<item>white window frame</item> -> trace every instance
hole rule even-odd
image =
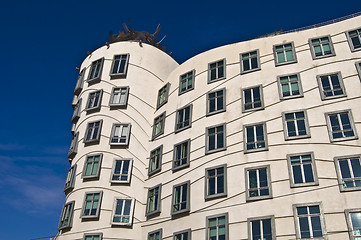
[[[88,112],[92,111],[99,110],[101,106],[102,97],[103,93],[103,90],[101,89],[102,90],[97,90],[89,93],[87,102],[85,110]],[[98,100],[96,104],[94,104],[94,100],[97,99],[98,97]]]
[[[129,184],[131,180],[133,164],[133,160],[129,158],[116,158],[115,160],[114,158],[112,170],[110,178],[110,182],[114,184],[115,183],[125,184]],[[128,173],[126,174],[122,171],[126,170],[124,169],[124,165],[125,161],[129,161],[128,169]],[[121,162],[120,170],[119,173],[115,173],[118,161],[119,162]],[[125,180],[121,180],[122,176],[127,176],[127,179]],[[115,177],[115,175],[119,175],[119,179],[114,179]]]
[[[100,175],[100,173],[102,161],[103,154],[99,153],[101,154],[94,154],[86,156],[84,163],[82,175],[83,180],[96,179],[98,179]],[[98,165],[96,170],[95,174],[86,175],[87,165],[88,167],[88,159],[92,159],[91,166],[91,172],[93,172],[94,164],[97,162]],[[99,157],[98,161],[94,161],[95,157]]]
[[[84,140],[83,138],[84,143],[88,144],[91,143],[97,143],[101,140],[100,139],[102,124],[103,120],[96,120],[98,121],[93,121],[88,123],[87,126],[85,133]],[[99,123],[98,129],[99,130],[95,131],[96,127],[91,127],[90,125],[94,124],[98,123]],[[89,130],[91,135],[90,139],[87,139],[87,137]],[[94,139],[94,135],[96,132],[96,136]]]
[[[361,45],[356,48],[355,47],[350,36],[350,32],[355,31],[357,31],[358,32],[357,37],[360,43],[361,41],[361,28],[354,28],[356,29],[347,30],[349,31],[345,32],[347,38],[351,51],[351,52],[360,51],[361,49]]]
[[[192,124],[192,114],[193,106],[194,105],[190,104],[186,106],[177,110],[176,113],[175,129],[175,133],[179,132],[188,128],[191,128]],[[187,120],[186,118],[186,112],[189,111],[188,118]]]
[[[256,49],[256,50],[245,52],[240,54],[240,60],[241,74],[243,74],[259,70],[261,70],[260,60],[259,49]],[[255,58],[257,63],[257,67],[253,68],[252,67],[252,60]],[[245,61],[249,62],[248,63],[249,69],[247,70],[244,69]],[[253,54],[256,53],[256,57],[252,57],[251,58],[251,54]],[[243,55],[248,55],[248,57],[247,57]],[[244,57],[246,58],[243,58]]]
[[[253,167],[245,168],[245,174],[246,194],[246,201],[254,201],[259,200],[268,199],[272,198],[272,184],[270,170],[270,165],[265,165],[261,166],[257,166]],[[251,190],[250,185],[249,174],[250,171],[256,171],[257,183],[257,188],[252,188]],[[267,182],[267,187],[262,187],[260,186],[260,182],[259,171],[264,169],[266,170]],[[260,191],[263,189],[268,189],[268,195],[260,195]],[[250,196],[250,190],[257,191],[259,195],[257,196]]]
[[[260,123],[249,124],[243,125],[243,137],[244,149],[244,153],[249,153],[261,151],[267,151],[268,149],[268,144],[267,131],[266,122],[258,122]],[[251,143],[253,143],[257,146],[258,143],[259,145],[259,142],[264,142],[265,147],[257,147],[253,149],[248,149],[247,146],[248,142],[247,137],[247,128],[248,128],[252,127],[253,129],[254,137],[257,138],[256,131],[256,127],[262,125],[263,135],[264,140],[258,141],[256,138],[255,141]]]
[[[355,177],[354,170],[351,164],[350,159],[358,159],[358,160],[361,166],[361,155],[348,155],[346,156],[340,156],[334,157],[334,161],[338,180],[338,184],[341,192],[356,191],[357,191],[361,190],[361,186],[357,186],[355,185],[355,181],[361,181],[361,177]],[[340,161],[344,161],[346,160],[347,161],[348,169],[350,173],[350,178],[344,178],[342,177],[342,173],[340,165]],[[345,186],[344,179],[347,181],[352,182],[354,186],[353,187],[349,187]]]
[[[147,201],[146,210],[145,216],[149,217],[150,216],[157,214],[161,212],[161,193],[162,185],[160,184],[148,189],[147,197]],[[150,211],[149,212],[150,205],[151,204],[152,204],[152,209],[154,210]],[[152,203],[151,203],[150,203],[150,199],[152,199]],[[157,202],[156,200],[157,198]]]
[[[75,201],[72,201],[65,203],[62,209],[62,211],[58,227],[58,230],[70,229],[72,226],[73,217]],[[67,224],[63,224],[64,221],[67,216]]]
[[[194,89],[195,85],[195,71],[194,69],[184,74],[180,75],[179,80],[179,88],[178,95],[181,95],[185,93]],[[182,90],[183,81],[184,82],[186,83],[186,87],[185,90]],[[192,83],[190,87],[188,87],[189,85],[189,80]]]
[[[163,113],[157,116],[154,120],[152,134],[152,140],[153,140],[164,133],[165,123],[166,112],[163,112]],[[156,132],[157,128],[159,128],[159,132],[157,134]]]
[[[112,77],[120,77],[125,78],[127,74],[128,65],[129,61],[130,54],[116,54],[118,55],[114,55],[110,71],[109,75]],[[122,72],[119,71],[122,64],[120,63],[124,63],[124,71]],[[114,74],[114,72],[115,62],[118,61],[119,63],[115,72]],[[120,59],[119,60],[115,58],[120,57]]]
[[[318,176],[315,162],[314,153],[312,152],[307,152],[303,153],[299,153],[287,154],[287,159],[289,172],[290,182],[290,187],[293,188],[297,187],[314,186],[319,184],[318,180]],[[295,183],[294,178],[294,170],[293,166],[299,166],[301,172],[302,182],[300,183]],[[305,165],[309,165],[312,169],[313,182],[306,182],[305,171]],[[296,164],[292,164],[292,163],[291,159],[297,157],[300,159],[300,162]],[[302,158],[306,156],[310,156],[310,158],[311,162],[304,163]]]
[[[89,84],[90,83],[93,83],[101,80],[103,67],[104,62],[104,58],[100,58],[92,62],[92,64],[91,64],[87,80]],[[93,70],[95,71],[93,75]]]
[[[131,124],[129,123],[114,123],[112,127],[111,134],[109,141],[109,144],[112,146],[128,146],[130,138],[131,132]],[[116,131],[119,127],[121,129],[118,131],[118,135],[116,135]],[[124,130],[125,128],[125,132]]]
[[[100,210],[101,206],[103,192],[101,191],[96,191],[94,192],[86,192],[84,197],[83,206],[81,212],[81,218],[84,219],[98,219],[99,217]],[[98,194],[99,194],[99,197],[97,205],[96,212],[94,215],[89,214],[87,215],[84,213],[86,209],[87,197],[89,195],[93,195]],[[90,211],[90,214],[94,203],[94,196],[93,198],[91,202],[91,206]]]
[[[65,194],[66,194],[74,188],[74,187],[76,172],[77,165],[75,164],[69,168],[66,179],[64,186],[64,190],[63,190]]]
[[[272,240],[276,240],[276,232],[275,223],[275,219],[274,215],[269,215],[271,216],[254,217],[250,218],[247,219],[248,231],[248,240],[252,240],[256,238],[252,235],[252,223],[256,221],[260,221],[261,239],[264,239],[263,226],[263,221],[266,220],[270,220],[271,226],[271,228]]]
[[[316,76],[318,82],[321,99],[322,100],[333,99],[347,96],[343,81],[341,74],[341,72],[332,72],[334,73],[330,73],[318,75]],[[332,96],[326,96],[325,93],[324,86],[323,86],[321,78],[324,78],[322,77],[327,77],[331,89],[326,91],[332,93]],[[332,83],[331,78],[333,76],[335,76],[336,74],[340,85],[340,88],[337,88],[335,89]],[[341,90],[342,90],[342,94],[338,94],[336,96],[333,92]]]
[[[205,200],[208,200],[227,196],[227,164],[223,164],[218,166],[206,168],[205,171]],[[219,177],[223,177],[223,192],[217,192],[217,188],[218,180]],[[215,183],[214,190],[214,191],[216,193],[212,194],[209,193],[210,183],[209,183],[211,178],[213,178]],[[219,169],[222,168],[223,170],[223,174],[219,174],[217,170]],[[214,176],[209,176],[209,172],[211,171],[214,170]]]
[[[331,38],[330,34],[326,36],[323,36],[315,38],[310,39],[308,40],[312,57],[314,60],[327,57],[334,56],[335,56],[335,52]],[[315,46],[320,46],[322,54],[323,55],[317,56],[316,55]],[[330,49],[330,53],[326,54],[325,55],[324,45],[327,44],[328,44]],[[321,39],[326,39],[327,37],[328,41],[329,42],[325,42],[321,43]],[[313,41],[318,39],[319,43],[315,44],[314,45]]]
[[[295,73],[293,74],[289,74],[285,75],[277,76],[278,85],[280,100],[284,100],[289,99],[303,97],[303,90],[299,73]],[[282,88],[283,84],[287,84],[285,83],[282,83],[281,80],[283,78],[287,78],[288,80],[287,85],[290,90],[290,94],[289,96],[285,96],[284,97]],[[299,92],[299,94],[293,94],[292,89],[292,85],[293,83],[297,83]],[[291,80],[291,77],[293,77],[296,76],[297,80]]]
[[[210,226],[209,221],[213,219],[217,219],[217,225],[215,226],[216,228],[217,234],[217,238],[220,236],[218,235],[219,231],[218,218],[224,217],[225,218],[225,222],[224,226],[225,230],[225,240],[229,240],[229,231],[228,212],[226,213],[209,216],[206,217],[206,240],[210,240]]]
[[[346,209],[345,211],[345,215],[348,228],[349,237],[350,239],[351,240],[359,239],[361,236],[361,229],[354,229],[351,218],[351,214],[361,214],[361,208],[357,208],[353,209]],[[355,237],[354,233],[358,234]]]
[[[190,211],[190,190],[191,192],[190,185],[190,181],[185,182],[181,183],[173,186],[172,196],[172,200],[171,213],[172,216],[188,212]],[[184,209],[176,210],[176,207],[174,206],[179,206],[180,209],[181,207],[184,199],[183,193],[183,189],[186,188],[185,204],[185,208]],[[180,198],[178,202],[176,202],[176,198],[175,196],[178,188],[179,190],[180,188]]]
[[[358,139],[358,135],[357,134],[356,129],[352,115],[352,113],[350,109],[345,110],[339,111],[325,113],[326,120],[329,136],[331,142],[344,141]],[[354,136],[344,137],[338,138],[334,138],[333,135],[332,124],[331,126],[330,116],[337,115],[337,117],[341,133],[344,135],[343,131],[344,131],[341,120],[340,119],[340,114],[347,114],[350,124],[352,130],[354,134]]]
[[[223,59],[212,62],[208,64],[208,84],[221,80],[222,80],[226,78],[226,60],[225,58]],[[212,70],[213,72],[215,68],[215,75],[216,75],[214,79],[212,79]],[[219,76],[220,74],[219,72],[222,67],[223,71],[223,76]],[[216,65],[215,67],[211,66],[211,65],[215,64]],[[219,66],[220,65],[222,66]]]
[[[68,157],[69,159],[73,159],[77,153],[78,149],[78,144],[79,132],[76,132],[72,139],[70,147],[68,153]]]
[[[242,111],[243,113],[253,111],[259,110],[263,110],[264,108],[263,89],[262,85],[257,85],[255,86],[244,88],[241,89],[242,95]],[[252,108],[248,109],[246,109],[246,100],[245,96],[246,92],[250,91],[251,95],[251,97],[252,103],[251,101]],[[255,89],[259,89],[260,99],[259,101],[261,106],[257,107],[253,106],[256,102],[254,98],[254,93]],[[249,104],[248,102],[247,104]]]
[[[113,87],[112,92],[110,97],[109,106],[112,107],[121,107],[125,108],[127,105],[128,98],[129,94],[129,87],[127,86],[122,86],[120,87]],[[119,98],[117,102],[115,100],[115,96],[119,96]],[[123,101],[121,101],[121,100],[123,96]]]
[[[160,146],[150,152],[149,163],[148,172],[148,176],[150,176],[157,173],[161,171],[162,167],[162,161],[163,149],[163,145]],[[156,166],[157,165],[159,166],[153,169],[152,168],[153,163],[154,161]],[[158,153],[158,154],[155,153],[159,152]]]
[[[112,214],[111,223],[112,225],[123,226],[132,226],[133,220],[134,209],[135,203],[135,199],[131,198],[124,198],[116,197],[114,201],[113,209]],[[130,210],[129,215],[124,215],[125,206],[125,202],[128,201],[130,201]],[[119,217],[122,219],[128,217],[129,218],[129,222],[120,222],[115,222],[114,219],[115,217]],[[121,213],[120,215],[116,214],[117,211],[118,201],[123,201],[122,206]]]
[[[208,154],[220,151],[226,150],[227,146],[226,141],[226,123],[221,123],[223,124],[220,124],[208,127],[205,130],[205,135],[206,139],[205,140],[206,144],[205,149],[205,154]],[[223,134],[222,138],[223,140],[223,147],[217,148],[217,135],[219,134],[221,134],[217,132],[217,128],[222,126],[224,130],[220,133]],[[210,150],[209,147],[210,140],[209,139],[209,138],[214,135],[215,137],[215,148]],[[209,130],[212,130],[210,129],[215,129],[215,133],[211,135],[209,134]]]
[[[294,42],[286,42],[288,43],[278,44],[273,46],[274,57],[275,65],[276,66],[280,66],[293,63],[297,63],[297,58],[295,49],[294,44]],[[277,55],[277,47],[281,47],[279,46],[283,46],[283,48],[282,52],[284,55],[285,61],[280,63]],[[291,45],[292,56],[293,58],[292,60],[288,60],[286,56],[287,56],[286,52],[288,51],[285,49],[285,45]]]
[[[295,111],[291,111],[283,112],[282,115],[283,124],[284,130],[284,134],[285,140],[292,140],[296,139],[309,138],[311,137],[309,124],[308,122],[307,111],[305,110],[299,110]],[[292,122],[293,123],[295,128],[296,134],[295,136],[291,136],[289,135],[288,122]],[[306,133],[301,135],[300,134],[299,128],[299,124],[298,124],[300,120],[303,120],[305,127],[305,129]],[[302,118],[297,118],[296,115],[297,113],[301,113],[301,111],[304,115],[304,117]],[[290,115],[288,114],[293,114],[294,119],[286,119],[286,115]]]
[[[83,88],[84,79],[85,75],[86,68],[83,68],[80,72],[78,76],[77,82],[74,90],[74,95],[79,95]]]
[[[170,83],[168,83],[165,85],[160,89],[159,88],[157,99],[157,108],[156,108],[157,110],[161,107],[167,103],[168,99],[169,91],[170,87]]]
[[[103,238],[103,233],[84,233],[82,240],[88,240],[87,238],[90,237],[92,238],[90,240],[94,240],[94,237],[98,237],[99,240],[102,240]]]
[[[226,88],[221,88],[223,89],[220,89],[207,93],[207,97],[206,112],[206,116],[214,115],[215,114],[226,111]],[[210,111],[211,107],[210,106],[212,101],[214,101],[215,109],[214,111]],[[218,101],[222,101],[222,108],[218,109]],[[215,95],[214,98],[211,98],[210,95],[213,94]],[[221,95],[218,95],[219,92],[221,92]]]

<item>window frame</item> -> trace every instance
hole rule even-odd
[[[255,217],[247,218],[247,224],[248,236],[248,240],[252,240],[253,239],[251,223],[255,221],[257,221],[270,220],[271,226],[272,240],[276,240],[276,232],[275,223],[275,219],[274,215],[269,215],[267,216]],[[262,232],[263,234],[263,230],[262,228]],[[263,237],[262,238],[263,240]]]
[[[173,185],[172,192],[171,216],[173,217],[179,214],[187,213],[190,212],[190,181],[186,181],[175,185]],[[174,210],[174,207],[176,204],[181,205],[181,201],[180,199],[179,203],[175,203],[175,198],[176,188],[181,187],[181,194],[183,194],[183,187],[186,186],[187,190],[186,202],[186,206],[185,209],[178,210]]]
[[[325,35],[327,36],[322,36],[308,39],[308,41],[311,53],[313,60],[329,57],[337,55],[335,53],[335,51],[333,45],[333,43],[330,35]],[[330,49],[331,53],[325,55],[324,52],[324,50],[322,46],[324,44],[320,43],[319,45],[321,45],[322,52],[323,54],[320,56],[316,56],[316,52],[315,51],[313,43],[312,45],[312,40],[319,40],[323,38],[328,38],[328,42]]]
[[[174,144],[173,152],[172,169],[173,172],[189,167],[190,163],[190,153],[191,143],[191,139],[186,139],[188,140],[185,140],[176,144]],[[177,149],[179,145],[181,148],[181,156],[184,150],[183,149],[184,144],[188,145],[187,146],[186,159],[186,163],[178,166],[175,165],[175,162],[178,161],[182,162],[182,159],[176,159],[177,155]]]
[[[243,139],[244,153],[250,153],[262,151],[268,151],[268,143],[267,130],[267,126],[266,122],[260,122],[256,123],[248,124],[243,125]],[[265,147],[261,148],[249,149],[247,149],[247,128],[249,127],[253,127],[253,129],[258,126],[261,125],[263,126],[263,135],[264,139]],[[258,141],[255,141],[255,145],[257,142]]]
[[[95,120],[97,121],[88,122],[83,141],[86,144],[99,143],[100,141],[101,132],[103,120]],[[89,129],[90,131],[89,125],[94,123],[94,124],[96,123],[99,122],[99,125],[97,134],[96,138],[92,138],[92,137],[88,140],[87,141],[86,137],[88,134]],[[91,135],[94,135],[94,132],[93,129]]]
[[[353,213],[361,213],[361,208],[356,208],[352,209],[345,209],[345,216],[348,229],[348,232],[350,240],[355,240],[355,237],[353,234],[353,227],[352,222],[350,218],[350,214]],[[356,236],[356,237],[360,237],[358,236]]]
[[[175,129],[175,133],[177,133],[184,130],[192,127],[192,118],[193,104],[189,104],[181,108],[176,110]],[[185,118],[185,110],[186,112],[189,107],[189,115],[188,124],[189,125],[183,126],[185,121],[187,121]],[[178,121],[179,121],[180,112],[183,112],[183,121],[179,123]],[[179,124],[183,125],[182,126],[182,127],[178,127]]]
[[[316,76],[318,84],[321,100],[335,99],[338,98],[345,97],[347,96],[346,91],[340,71],[336,72],[334,72],[325,74],[321,74]],[[326,96],[324,95],[324,91],[323,86],[321,81],[321,77],[325,77],[326,75],[328,78],[332,75],[337,75],[340,85],[340,89],[341,89],[343,93],[338,95]],[[332,86],[332,94],[333,92],[333,84]]]
[[[92,237],[97,236],[99,239],[100,240],[104,239],[103,238],[103,233],[84,233],[83,238],[82,240],[86,240],[87,237]]]
[[[227,195],[227,164],[223,164],[221,165],[216,166],[212,167],[209,167],[205,169],[205,178],[204,182],[206,183],[204,185],[205,201],[228,196]],[[209,194],[208,190],[209,184],[209,180],[208,171],[212,170],[216,170],[220,168],[223,168],[223,186],[224,192],[222,193]],[[218,192],[216,191],[217,187],[216,187],[218,180],[218,175],[219,174],[215,173],[215,192]]]
[[[114,158],[112,169],[110,177],[110,183],[115,184],[130,184],[132,175],[133,163],[133,159],[129,158]],[[124,161],[129,161],[128,172],[127,176],[127,180],[115,180],[113,179],[115,174],[116,166],[118,161],[123,161],[121,168],[122,171],[124,167]],[[120,176],[125,174],[120,173]]]
[[[285,100],[290,99],[303,97],[304,96],[303,91],[300,75],[299,73],[294,73],[290,74],[282,75],[277,76],[278,87],[280,100]],[[298,95],[283,96],[282,86],[281,79],[281,78],[288,77],[288,78],[296,75],[297,77],[297,81],[299,93]],[[291,82],[290,80],[289,82]]]
[[[209,154],[217,152],[226,150],[227,148],[226,137],[227,139],[226,133],[227,135],[226,128],[226,123],[223,123],[219,124],[211,126],[205,128],[205,141],[206,145],[205,146],[205,154]],[[209,137],[208,130],[210,129],[220,127],[218,126],[223,126],[223,147],[221,148],[217,148],[210,150],[209,149]],[[216,140],[215,142],[217,142]],[[215,145],[217,145],[216,143]]]
[[[95,110],[100,110],[101,106],[103,91],[102,89],[98,90],[97,90],[89,93],[87,101],[85,108],[86,112],[97,111]],[[92,98],[92,101],[95,97],[96,99],[96,94],[98,94],[99,92],[99,99],[96,105],[92,105],[90,108],[89,105]],[[92,96],[94,93],[94,97]]]
[[[206,218],[206,240],[208,240],[210,239],[209,232],[210,228],[209,224],[209,220],[216,218],[217,220],[220,217],[225,217],[225,240],[229,240],[229,227],[228,212],[220,214],[219,214],[208,216]],[[217,225],[217,238],[218,236],[218,229],[219,225]]]
[[[242,97],[242,113],[250,112],[259,110],[263,110],[265,108],[264,105],[263,88],[262,84],[258,85],[252,86],[251,87],[243,88],[241,89]],[[259,107],[253,107],[250,109],[246,109],[245,104],[245,91],[251,90],[252,101],[252,105],[254,105],[253,89],[254,89],[258,88],[259,90],[260,96],[260,100],[261,106]]]
[[[355,62],[355,65],[360,79],[361,81],[361,61],[357,61],[359,62]]]
[[[275,64],[276,68],[277,66],[281,66],[294,63],[297,63],[297,57],[295,48],[294,43],[293,41],[284,43],[281,44],[273,45],[273,51]],[[279,61],[277,56],[276,47],[287,45],[290,44],[291,44],[292,51],[292,55],[294,59],[290,61],[281,62],[281,64]],[[285,53],[284,50],[283,52]]]
[[[125,78],[127,75],[128,66],[129,62],[130,54],[128,53],[124,54],[117,54],[113,56],[112,63],[109,74],[111,78],[117,78],[115,77]],[[115,58],[119,56],[126,56],[124,67],[124,72],[120,73],[117,70],[117,73],[112,73],[113,71],[114,66],[115,62]],[[119,71],[119,66],[122,64],[119,64],[118,69]],[[121,58],[120,63],[122,60]]]
[[[360,31],[360,34],[358,34],[359,41],[361,42],[361,28],[359,27],[357,28],[356,28],[349,30],[345,32],[346,36],[351,52],[361,51],[359,50],[361,50],[361,46],[357,48],[355,48],[349,35],[351,31]]]
[[[240,73],[241,75],[244,74],[251,72],[258,71],[256,70],[261,70],[260,58],[259,49],[256,49],[254,50],[241,53],[240,54],[240,70],[241,68]],[[252,52],[256,52],[257,68],[251,68],[248,70],[244,70],[242,55],[249,54],[254,53]],[[249,63],[250,65],[251,67],[251,63]],[[249,59],[251,59],[250,57]]]
[[[74,135],[70,145],[68,153],[68,157],[69,159],[73,159],[76,155],[78,150],[78,146],[79,132],[76,132],[75,135]]]
[[[347,160],[348,164],[349,168],[350,167],[350,162],[348,161],[352,158],[358,158],[361,166],[361,155],[355,154],[354,155],[338,156],[334,157],[334,161],[337,177],[340,192],[344,192],[357,191],[361,190],[361,186],[348,187],[344,187],[343,181],[341,168],[339,164],[340,160]],[[352,167],[348,169],[350,170],[350,173],[354,176],[350,178],[346,178],[351,180],[354,182],[357,178],[357,180],[361,180],[361,177],[355,177],[354,174]],[[352,174],[351,172],[352,170]]]
[[[226,58],[224,58],[222,59],[208,63],[208,68],[207,73],[208,71],[208,78],[207,76],[208,81],[207,82],[208,84],[225,79],[226,79]],[[217,65],[215,69],[217,69],[216,72],[217,77],[215,79],[211,79],[211,73],[212,69],[209,67],[213,64],[215,64]],[[218,77],[219,73],[219,67],[217,67],[220,62],[222,62],[223,66],[223,75],[222,77]]]
[[[119,197],[115,197],[112,212],[111,221],[111,225],[114,226],[132,226],[133,222],[134,210],[135,203],[135,199],[133,198],[127,198]],[[130,206],[130,211],[128,217],[129,217],[129,221],[128,223],[120,222],[114,222],[114,218],[116,215],[117,208],[118,204],[118,200],[129,201],[131,201]],[[125,207],[125,202],[123,202],[121,212],[123,212]],[[120,215],[121,218],[128,215]]]
[[[101,80],[103,68],[104,62],[104,57],[96,60],[91,63],[90,68],[88,75],[87,82],[90,84]],[[99,65],[99,69],[98,74],[92,77],[92,72],[94,67],[97,67],[99,61],[100,61]]]
[[[252,201],[256,201],[260,200],[269,199],[273,198],[272,189],[272,183],[270,169],[270,165],[260,165],[262,166],[257,166],[245,168],[245,172],[246,200],[248,202]],[[267,179],[267,186],[269,194],[268,195],[258,196],[250,196],[249,180],[249,176],[248,172],[251,171],[257,170],[258,171],[263,169],[266,169]],[[257,185],[259,185],[259,181],[260,179],[258,177],[257,181]],[[259,190],[263,187],[257,187],[257,191],[261,191]]]
[[[147,240],[150,240],[150,237],[151,235],[159,233],[159,240],[162,240],[162,228],[149,232],[148,233]],[[155,237],[154,240],[157,240]]]
[[[178,96],[179,96],[194,89],[195,87],[195,69],[192,70],[187,72],[181,75],[180,75],[179,79],[179,83]],[[186,83],[188,83],[189,79],[189,78],[190,77],[186,75],[189,75],[191,72],[192,76],[191,74],[192,78],[191,79],[192,83],[192,87],[188,88],[186,88],[186,89],[182,91],[182,86],[181,88],[183,79],[182,77],[187,77],[188,77],[188,78],[186,78]],[[188,84],[187,85],[188,87]]]
[[[157,101],[157,105],[156,110],[157,110],[167,103],[168,101],[169,91],[170,87],[170,83],[166,83],[168,84],[165,84],[162,88],[158,90]],[[165,100],[161,103],[160,104],[161,95],[162,97],[164,93],[164,96]]]
[[[95,179],[99,179],[101,168],[102,161],[103,155],[102,153],[98,153],[100,154],[95,154],[87,155],[85,159],[82,173],[82,177],[83,181],[86,180]],[[88,163],[88,158],[93,158],[93,159],[97,156],[99,156],[98,166],[94,175],[86,175],[85,176]],[[94,164],[94,159],[91,164],[91,170],[93,170]]]
[[[74,209],[75,201],[72,201],[65,203],[63,206],[59,222],[58,226],[58,230],[70,229],[72,226],[73,217],[74,213]],[[64,221],[65,214],[67,213],[64,213],[69,211],[70,212],[69,214],[68,223],[64,225],[63,223],[62,225],[62,221]],[[70,208],[70,210],[67,209]]]
[[[121,86],[117,87],[113,87],[112,90],[111,95],[109,101],[109,105],[111,108],[115,108],[117,107],[122,108],[126,108],[127,106],[129,94],[129,90],[130,90],[129,86]],[[114,96],[115,92],[118,88],[119,89],[121,94],[122,89],[126,89],[125,98],[124,103],[114,103]]]
[[[345,109],[347,110],[335,111],[331,112],[327,112],[325,113],[326,121],[327,128],[331,144],[333,142],[345,141],[350,140],[354,140],[358,139],[358,134],[357,136],[356,127],[353,118],[352,114],[351,109]],[[332,134],[333,134],[331,123],[329,117],[332,115],[337,115],[342,114],[347,112],[348,116],[352,130],[353,130],[354,136],[338,138],[334,139]]]
[[[164,112],[162,113],[155,118],[154,119],[152,133],[152,140],[153,140],[159,136],[163,134],[164,134],[165,122],[166,112]],[[160,131],[156,134],[155,135],[156,125],[157,124],[158,124],[157,118],[158,119],[162,117],[161,122],[159,122],[161,130],[160,128]]]
[[[301,110],[293,111],[282,112],[282,118],[284,133],[285,140],[292,140],[299,139],[310,138],[311,136],[309,124],[308,120],[307,111],[302,109]],[[304,116],[304,122],[305,126],[306,134],[303,135],[289,136],[289,131],[288,131],[286,115],[288,114],[292,114],[301,113],[299,112],[303,112]],[[296,118],[292,120],[295,124],[296,134],[299,130],[298,119]]]
[[[74,95],[79,95],[83,88],[83,86],[85,75],[86,68],[83,68],[79,73],[77,80],[77,81],[74,91]]]
[[[77,165],[75,164],[69,168],[63,190],[65,194],[66,194],[71,191],[74,187],[75,181],[76,171]]]
[[[297,239],[314,240],[320,240],[322,239],[327,240],[327,232],[325,224],[324,213],[323,209],[322,202],[312,202],[310,203],[293,204],[292,206],[293,208],[294,222],[295,226],[296,234]],[[323,236],[314,238],[315,237],[307,238],[301,238],[300,227],[298,219],[297,210],[298,207],[308,207],[315,206],[317,205],[318,206],[320,211],[319,215],[321,226],[321,228]],[[306,215],[308,216],[312,215],[310,214]]]
[[[177,235],[183,235],[181,234],[187,233],[187,237],[188,236],[187,240],[191,240],[191,229],[189,228],[190,229],[181,230],[183,231],[174,232],[173,234],[173,238],[171,239],[176,240],[177,240]]]
[[[113,123],[111,133],[109,140],[109,145],[112,146],[128,146],[129,144],[131,133],[131,123]],[[112,142],[113,138],[115,138],[115,131],[117,127],[119,127],[122,126],[122,127],[120,131],[121,133],[126,125],[128,127],[128,131],[125,137],[125,142],[119,142],[119,139],[123,138],[125,136],[117,136],[118,140],[118,142]]]
[[[160,145],[160,146],[154,149],[150,152],[149,162],[148,169],[148,176],[151,176],[161,171],[162,167],[162,161],[163,149],[163,145]],[[152,160],[152,153],[158,151],[159,151],[159,154],[158,159],[156,155],[154,157],[158,163],[158,167],[153,170],[151,170]]]
[[[80,98],[74,108],[74,111],[72,117],[72,123],[76,123],[80,117],[81,112],[81,108],[82,98]]]
[[[161,194],[162,184],[159,184],[153,187],[149,188],[148,189],[147,196],[146,211],[145,216],[148,217],[152,216],[153,215],[157,214],[161,212]],[[158,197],[155,197],[156,195],[152,195],[153,199],[154,198],[154,202],[157,198],[159,200],[154,204],[152,205],[156,206],[156,210],[150,211],[148,211],[150,202],[150,192],[151,190],[155,190],[158,189],[157,196],[158,194]]]
[[[287,154],[286,157],[287,159],[289,176],[290,186],[292,188],[300,187],[313,186],[319,185],[317,170],[315,162],[314,153],[312,152],[305,152],[303,153],[297,153]],[[313,182],[309,182],[295,183],[294,180],[294,172],[292,167],[291,158],[294,157],[298,157],[307,156],[305,155],[310,155],[311,157],[311,162],[312,172],[314,180]],[[305,171],[303,167],[304,164],[300,163],[302,171],[302,176],[304,179],[304,171]]]
[[[83,205],[81,210],[81,214],[80,218],[83,219],[98,219],[100,214],[101,205],[102,199],[103,191],[92,191],[90,192],[86,192],[84,196]],[[99,196],[96,213],[95,215],[84,215],[85,207],[86,207],[87,197],[88,195],[92,195],[90,194],[99,194]],[[93,205],[94,196],[92,202],[91,208]]]
[[[226,110],[226,88],[223,88],[213,91],[207,93],[206,102],[206,116],[210,116],[218,113],[225,112]],[[210,112],[210,96],[208,95],[215,93],[215,94],[221,91],[222,91],[223,100],[222,101],[222,109],[218,109],[214,111]],[[215,106],[217,106],[218,101],[219,97],[217,95],[215,98]]]

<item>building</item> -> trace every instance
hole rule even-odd
[[[357,14],[332,23],[218,47],[195,56],[180,65],[162,50],[153,45],[138,41],[120,41],[105,45],[94,51],[83,61],[74,93],[73,138],[69,152],[70,167],[64,188],[66,199],[60,219],[58,239],[106,240],[111,239],[175,239],[180,240],[193,239],[253,239],[281,240],[298,239],[361,239],[361,142],[358,136],[361,132],[361,15]]]

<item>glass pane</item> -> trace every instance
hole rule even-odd
[[[343,179],[346,178],[351,178],[351,173],[349,168],[348,161],[346,160],[340,160],[339,163],[340,168],[341,172],[341,175]]]
[[[354,177],[361,177],[361,172],[360,159],[356,158],[350,160],[351,162],[352,170]]]
[[[315,216],[311,217],[311,222],[313,233],[313,237],[321,237],[323,236],[321,226],[320,217],[318,216]]]
[[[264,219],[266,220],[262,220],[263,226],[263,238],[264,236],[263,240],[272,240],[272,234],[271,219]]]
[[[292,167],[293,171],[293,175],[294,181],[295,184],[302,183],[303,183],[302,175],[301,170],[301,166],[299,165],[294,166]]]
[[[314,182],[313,172],[312,169],[312,165],[310,164],[305,164],[304,166],[305,182]]]
[[[310,236],[310,232],[308,223],[308,219],[306,217],[302,217],[300,218],[299,219],[299,224],[300,228],[301,238],[309,238]]]

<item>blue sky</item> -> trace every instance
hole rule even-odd
[[[92,51],[101,46],[107,41],[109,31],[117,32],[122,27],[121,23],[130,21],[131,27],[137,30],[153,32],[159,22],[162,26],[160,36],[167,35],[163,43],[179,63],[199,53],[218,46],[246,40],[281,29],[288,30],[319,23],[361,11],[360,1],[331,1],[327,2],[305,1],[201,1],[119,1],[96,0],[60,1],[2,1],[0,9],[1,53],[0,63],[1,75],[1,88],[0,101],[3,105],[0,120],[0,191],[0,239],[27,240],[56,235],[60,213],[65,197],[63,191],[64,182],[69,165],[67,154],[71,139],[72,94],[76,83],[77,73],[74,67],[79,67],[87,51]]]

